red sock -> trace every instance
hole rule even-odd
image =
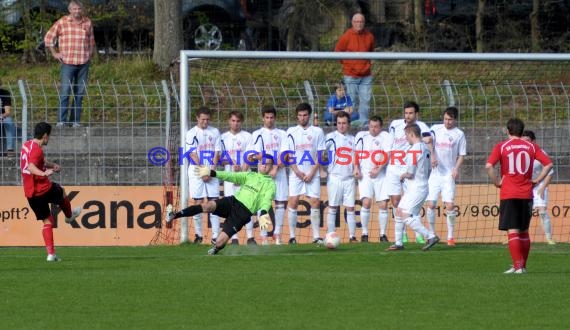
[[[53,237],[53,229],[52,224],[51,222],[49,223],[44,223],[43,230],[42,228],[42,233],[44,241],[47,251],[48,254],[55,254],[54,242]],[[50,217],[50,222],[51,220],[51,215]]]
[[[513,266],[515,269],[519,269],[523,267],[524,263],[524,258],[522,252],[522,245],[520,240],[519,233],[508,233],[508,246],[511,256],[513,262]]]
[[[60,206],[60,207],[67,218],[70,218],[72,215],[71,205],[68,197],[66,196],[65,196],[61,205]]]
[[[531,241],[528,232],[523,232],[525,233],[520,233],[520,238],[522,255],[524,260],[523,267],[527,268],[526,267],[526,263],[530,252]]]

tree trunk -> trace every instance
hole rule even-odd
[[[173,61],[179,56],[179,52],[183,46],[182,19],[181,13],[182,11],[182,0],[154,0],[155,26],[153,62],[158,65],[160,69],[164,70],[168,68]]]
[[[531,42],[532,52],[536,52],[540,51],[540,38],[538,18],[539,10],[540,5],[539,0],[533,0],[533,8],[531,13],[530,14],[531,36]]]
[[[424,33],[424,0],[414,0],[414,23],[416,38],[416,44],[419,49],[423,49],[425,44],[424,42],[423,42],[425,38]]]
[[[484,52],[483,28],[483,17],[485,9],[485,0],[478,0],[478,6],[476,16],[476,52],[480,53]]]

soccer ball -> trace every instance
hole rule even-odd
[[[340,240],[341,242],[340,236],[335,232],[330,232],[326,234],[324,244],[328,249],[336,249],[340,244]]]

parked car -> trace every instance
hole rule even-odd
[[[219,49],[223,44],[227,44],[231,47],[238,47],[240,38],[246,27],[246,17],[240,0],[182,0],[183,29],[186,49]],[[124,34],[123,41],[135,39],[140,49],[140,41],[149,43],[151,38],[145,38],[144,35],[152,35],[154,16],[154,5],[153,0],[125,0],[124,5],[126,15],[116,17],[107,15],[101,18],[94,15],[90,15],[94,23],[97,44],[106,49],[115,39],[113,34],[118,32]],[[22,24],[24,10],[28,10],[33,13],[39,12],[41,7],[46,12],[53,14],[54,19],[66,14],[68,1],[64,0],[34,0],[30,1],[12,0],[0,0],[0,18],[3,23],[10,25]],[[104,12],[117,14],[116,9],[120,2],[111,0],[82,1],[88,10],[102,9]],[[118,19],[121,19],[121,31],[118,31]]]

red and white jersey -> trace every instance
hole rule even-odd
[[[246,165],[244,154],[249,148],[251,141],[251,133],[242,130],[236,134],[234,134],[230,131],[223,133],[220,140],[221,150],[222,153],[219,161],[230,160],[233,165],[238,165],[242,166]],[[226,164],[223,168],[227,171],[233,171],[233,166],[230,164]]]
[[[339,158],[337,152],[341,152],[346,156],[350,155],[350,159],[354,160],[354,149],[355,145],[354,138],[351,134],[342,134],[337,131],[326,134],[325,143],[325,147],[329,154],[328,175],[344,179],[354,176],[353,175],[354,161],[351,161],[346,164],[339,164]],[[344,149],[345,151],[340,151]]]
[[[451,175],[453,169],[459,156],[466,156],[466,139],[463,131],[456,127],[448,129],[442,124],[437,124],[432,126],[431,130],[434,144],[434,151],[438,164],[436,168],[433,171],[443,176]]]
[[[218,129],[210,126],[205,129],[202,129],[197,126],[195,126],[186,133],[186,146],[185,151],[193,150],[190,152],[197,154],[200,160],[203,165],[209,165],[208,161],[203,162],[204,158],[209,158],[213,160],[214,154],[221,151],[220,134]],[[193,175],[192,171],[189,171],[189,175]]]
[[[298,124],[297,126],[289,128],[287,131],[287,137],[285,141],[282,145],[282,152],[289,151],[294,153],[289,156],[289,162],[293,162],[293,158],[290,156],[294,156],[294,161],[300,171],[307,173],[314,165],[318,166],[319,162],[318,153],[325,150],[324,135],[322,128],[311,126],[304,128]],[[290,176],[296,175],[291,171]],[[319,171],[317,170],[316,174],[318,175]]]
[[[28,167],[30,163],[35,165],[39,170],[46,171],[45,160],[43,150],[39,144],[33,140],[29,140],[22,145],[21,152],[20,163],[22,179],[25,196],[29,198],[43,194],[50,190],[52,184],[48,177],[34,175],[29,171]]]
[[[406,139],[405,132],[404,128],[408,125],[403,118],[392,121],[389,129],[389,133],[392,139],[392,143],[391,150],[399,152],[405,152],[409,150],[411,146]],[[424,122],[420,121],[414,121],[419,127],[421,131],[422,137],[431,135],[429,128]],[[402,169],[406,166],[398,161],[395,161],[393,165],[391,161],[387,167],[394,167]]]
[[[494,165],[500,162],[502,180],[500,192],[500,199],[532,199],[532,180],[534,161],[537,160],[544,166],[553,163],[537,144],[526,141],[515,137],[498,143],[493,149],[486,163],[494,166]]]
[[[429,152],[427,146],[424,142],[419,142],[410,146],[409,152],[407,154],[405,160],[406,172],[414,174],[413,179],[406,179],[406,187],[407,191],[418,189],[427,189],[431,165],[430,153]]]
[[[387,162],[387,159],[382,158],[389,154],[392,144],[392,138],[388,132],[382,131],[376,136],[372,136],[369,131],[362,131],[357,133],[355,140],[355,151],[368,152],[370,156],[366,157],[361,157],[360,164],[362,173],[368,173],[379,165],[375,163]],[[385,167],[382,171],[385,172]],[[384,151],[381,153],[378,151]]]

